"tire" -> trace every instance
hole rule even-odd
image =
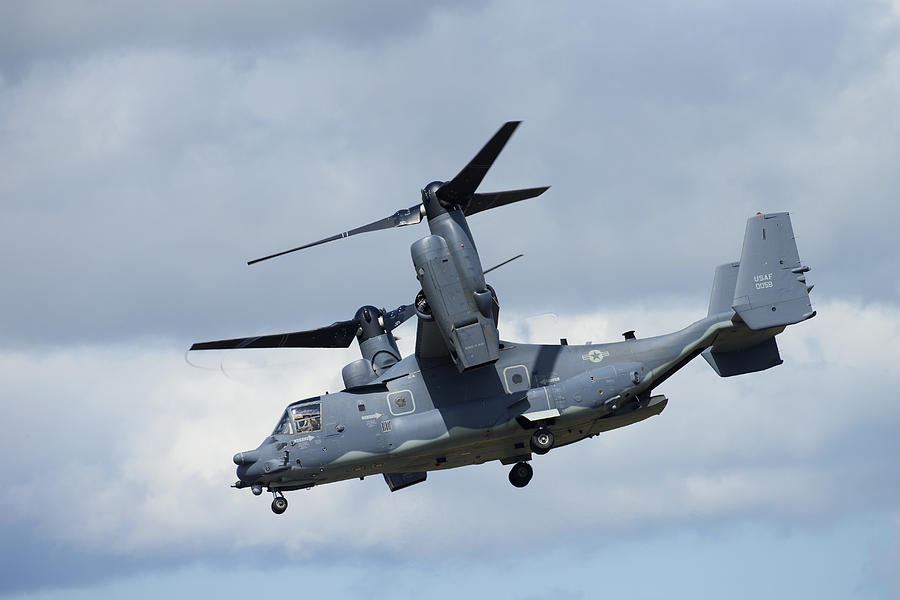
[[[276,514],[282,514],[286,511],[288,504],[287,500],[283,496],[278,496],[273,499],[271,507],[272,511]]]
[[[509,475],[509,480],[512,485],[519,488],[524,487],[529,483],[533,475],[533,469],[527,462],[518,462],[511,468]]]
[[[553,447],[555,440],[553,433],[547,429],[543,428],[539,428],[532,436],[530,442],[531,450],[535,453],[541,455],[546,454]]]

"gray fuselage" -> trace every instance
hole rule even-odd
[[[719,334],[746,328],[731,321],[732,312],[709,316],[676,333],[651,338],[596,345],[537,345],[503,342],[497,362],[461,374],[448,360],[428,360],[410,356],[397,363],[370,385],[291,403],[275,431],[254,451],[235,455],[241,486],[263,485],[274,491],[296,489],[373,474],[427,471],[499,460],[506,464],[530,458],[528,440],[534,427],[541,425],[554,432],[559,447],[661,413],[667,401],[663,396],[652,397],[649,391],[702,351]]]

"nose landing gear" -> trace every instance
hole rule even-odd
[[[281,492],[274,492],[274,498],[271,505],[271,510],[276,514],[283,514],[286,510],[288,506],[288,502]]]
[[[520,461],[513,466],[509,474],[509,480],[512,485],[519,488],[526,486],[532,478],[533,472],[531,465],[524,461]]]

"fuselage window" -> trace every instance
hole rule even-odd
[[[294,425],[294,429],[297,434],[320,431],[322,427],[321,420],[321,404],[317,402],[292,407],[290,410]]]

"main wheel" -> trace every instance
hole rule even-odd
[[[512,485],[520,488],[526,486],[530,481],[533,475],[533,470],[530,464],[523,462],[518,462],[511,468],[509,475],[509,480]]]
[[[531,450],[535,453],[541,455],[546,454],[553,447],[555,440],[553,433],[545,428],[539,428],[532,436],[530,442]]]
[[[285,512],[288,506],[287,500],[282,496],[276,496],[273,500],[271,506],[272,511],[276,514],[281,514]]]

